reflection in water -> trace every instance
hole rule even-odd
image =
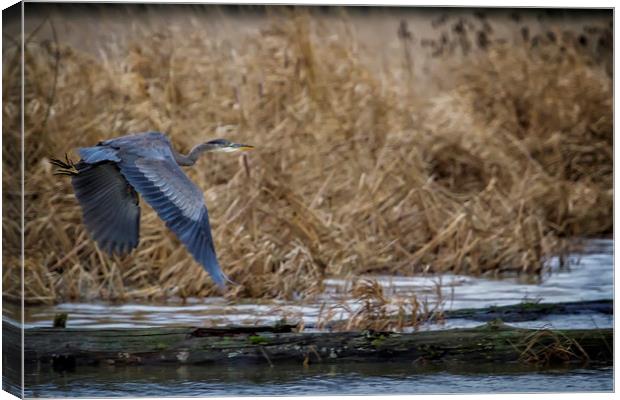
[[[236,366],[232,367],[208,365],[173,367],[104,366],[98,367],[82,367],[75,373],[58,373],[48,369],[42,369],[37,376],[26,376],[26,397],[54,397],[70,396],[74,397],[149,396],[213,396],[351,394],[398,394],[443,393],[588,391],[612,391],[613,369],[609,368],[589,370],[579,369],[549,369],[534,371],[526,371],[519,365],[507,366],[489,365],[475,366],[454,365],[418,368],[410,363],[353,363],[333,365],[317,364],[305,368],[301,365],[249,366]]]

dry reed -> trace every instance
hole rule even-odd
[[[443,305],[441,287],[437,285],[438,291],[436,301],[431,307],[426,299],[420,301],[415,293],[408,296],[387,296],[379,283],[374,280],[361,280],[356,282],[351,291],[351,296],[361,306],[348,319],[346,325],[341,328],[347,330],[402,331],[406,328],[418,329],[422,323],[431,321],[439,322],[443,321]]]
[[[180,150],[217,136],[254,144],[259,149],[245,158],[208,156],[186,172],[205,192],[220,260],[225,272],[240,285],[232,289],[231,297],[291,298],[320,292],[323,277],[382,272],[401,274],[448,271],[467,274],[540,273],[547,258],[561,250],[563,236],[606,234],[612,230],[612,82],[601,60],[579,47],[579,42],[533,41],[502,43],[486,32],[484,40],[464,28],[450,37],[467,52],[432,51],[441,66],[434,79],[451,76],[431,97],[421,91],[421,78],[409,70],[418,62],[407,27],[395,21],[394,38],[400,35],[405,59],[386,60],[389,68],[382,72],[361,60],[368,52],[345,23],[327,28],[321,18],[298,10],[287,16],[272,15],[272,23],[234,48],[227,42],[198,31],[184,32],[173,27],[147,31],[122,43],[114,43],[92,54],[53,40],[31,40],[26,47],[25,295],[28,301],[157,299],[169,296],[208,296],[216,290],[205,273],[143,201],[140,245],[129,257],[110,257],[99,251],[81,224],[80,210],[68,181],[53,177],[48,160],[80,146],[89,146],[105,138],[146,130],[165,131]],[[19,267],[19,196],[15,173],[21,155],[7,143],[19,144],[18,95],[19,70],[13,49],[5,50],[3,107],[4,125],[4,287],[6,296],[17,296],[19,287],[12,275]],[[480,48],[467,42],[475,36]]]
[[[560,332],[554,332],[548,329],[543,329],[526,335],[516,347],[521,349],[520,360],[523,362],[543,365],[547,365],[555,363],[566,363],[575,361],[588,362],[590,358],[585,350],[579,344],[575,339],[568,338]]]

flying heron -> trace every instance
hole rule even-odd
[[[229,152],[251,150],[253,146],[235,143],[222,139],[218,139],[196,145],[187,155],[180,154],[172,146],[170,141],[164,134],[157,132],[147,132],[124,136],[103,141],[92,147],[79,148],[80,161],[74,164],[67,157],[65,162],[53,158],[50,162],[58,168],[56,174],[71,176],[75,194],[82,208],[83,220],[89,232],[100,248],[109,254],[127,254],[137,247],[139,240],[140,207],[138,193],[142,196],[200,264],[205,268],[217,285],[223,288],[229,279],[221,270],[216,255],[203,193],[184,173],[180,166],[192,166],[203,152]]]

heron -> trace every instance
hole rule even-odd
[[[109,254],[126,255],[139,245],[140,210],[138,194],[142,196],[222,290],[230,280],[222,271],[217,259],[203,191],[190,180],[181,168],[194,165],[201,154],[208,152],[232,152],[252,150],[253,146],[231,142],[224,139],[211,140],[194,146],[186,156],[173,149],[170,139],[163,133],[151,131],[123,136],[99,142],[96,146],[79,148],[78,153],[81,159],[75,164],[65,154],[65,161],[53,158],[49,161],[56,167],[55,175],[70,175],[74,192],[82,210],[83,221],[91,237],[103,251]]]

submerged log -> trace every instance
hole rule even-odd
[[[525,302],[511,305],[501,306],[492,306],[481,308],[474,308],[440,311],[429,316],[428,320],[421,319],[422,321],[435,322],[453,319],[463,319],[481,322],[488,322],[498,319],[504,322],[536,321],[552,315],[575,315],[586,314],[590,315],[597,313],[608,315],[613,315],[613,300],[594,300],[586,301],[557,303]],[[348,320],[334,320],[326,323],[325,328],[332,330],[343,330],[348,324]],[[398,319],[394,317],[390,320],[394,326],[398,325]],[[412,316],[408,315],[402,319],[411,321],[416,319]]]
[[[610,364],[613,356],[613,329],[571,330],[537,330],[513,328],[505,325],[499,320],[476,328],[404,333],[364,331],[360,332],[294,332],[283,329],[247,328],[218,328],[212,332],[205,328],[146,328],[124,329],[33,328],[25,329],[25,363],[49,363],[58,368],[73,368],[79,365],[103,363],[116,364],[154,364],[243,363],[254,362],[275,365],[279,362],[328,363],[359,361],[409,361],[417,363],[438,363],[465,362],[469,363],[508,362],[593,362],[597,364]],[[3,321],[5,339],[16,344],[20,339],[20,328]]]
[[[595,300],[588,301],[557,303],[527,302],[512,305],[502,306],[493,306],[484,308],[451,310],[444,312],[444,318],[461,318],[484,322],[499,319],[506,322],[534,321],[550,315],[587,314],[598,313],[610,315],[613,314],[613,300]]]

